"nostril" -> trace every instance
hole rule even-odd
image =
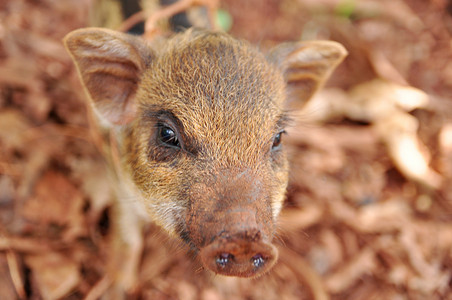
[[[258,242],[239,238],[227,240],[223,238],[219,238],[210,244],[202,248],[200,252],[200,257],[204,266],[205,267],[218,274],[229,276],[248,277],[253,277],[264,273],[270,269],[275,263],[278,256],[277,249],[272,244],[260,241]]]
[[[234,256],[232,254],[226,253],[221,253],[216,259],[216,263],[219,267],[224,268],[225,268],[228,263],[232,260],[233,260]]]
[[[263,254],[257,254],[253,256],[251,260],[255,268],[259,268],[263,266],[265,262],[265,260],[262,255]]]

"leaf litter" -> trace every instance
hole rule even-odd
[[[295,121],[285,140],[291,159],[291,170],[287,201],[279,222],[280,261],[269,274],[253,280],[218,277],[206,272],[178,241],[174,241],[153,224],[148,227],[136,298],[146,299],[452,299],[452,90],[451,35],[452,21],[448,1],[386,0],[343,1],[271,0],[223,0],[219,6],[232,16],[231,34],[255,43],[264,49],[286,40],[330,38],[344,44],[350,54],[321,92],[310,101],[292,112]],[[72,29],[89,26],[88,15],[95,5],[94,0],[44,1],[15,0],[0,3],[0,277],[0,295],[6,299],[98,299],[111,284],[105,274],[112,249],[110,240],[112,190],[96,140],[96,131],[87,115],[86,100],[72,64],[61,43],[61,38]]]

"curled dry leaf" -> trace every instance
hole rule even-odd
[[[291,231],[302,230],[317,223],[321,221],[323,213],[323,208],[318,205],[313,204],[305,206],[301,209],[286,209],[281,213],[279,222],[282,230],[287,231]]]
[[[83,231],[83,217],[82,213],[83,201],[83,195],[65,176],[60,173],[49,171],[40,178],[36,185],[34,195],[26,202],[22,212],[25,218],[38,222],[42,222],[45,224],[56,224],[62,226],[66,226],[66,230],[63,239],[70,240],[80,235]]]
[[[376,268],[377,264],[377,260],[375,254],[373,250],[369,248],[365,248],[356,256],[351,260],[344,265],[339,271],[332,274],[326,277],[325,282],[326,287],[330,292],[335,293],[340,293],[359,281],[362,276],[366,275],[370,275]]]
[[[429,166],[429,152],[417,136],[418,123],[417,119],[407,113],[417,108],[425,108],[428,103],[428,96],[421,90],[407,86],[403,86],[380,79],[376,79],[356,86],[346,94],[339,90],[331,90],[321,93],[308,102],[301,114],[306,115],[308,120],[324,121],[329,119],[346,118],[356,121],[369,123],[373,125],[379,137],[386,144],[388,151],[396,166],[405,177],[421,183],[431,188],[438,189],[442,182],[441,176]]]
[[[439,144],[441,153],[441,164],[440,162],[441,173],[446,175],[448,177],[452,175],[452,123],[446,123],[442,128],[439,134],[438,139]]]
[[[80,279],[80,275],[77,264],[63,255],[56,252],[51,252],[38,255],[30,255],[25,258],[25,262],[31,270],[33,278],[40,290],[41,296],[45,299],[60,299],[65,296],[74,288],[79,284]]]
[[[440,150],[446,154],[452,154],[452,123],[449,123],[444,125],[440,133],[439,138]]]
[[[32,131],[37,134],[42,134],[38,128],[33,128],[31,123],[26,118],[25,114],[17,110],[9,109],[0,112],[0,172],[11,177],[19,179],[16,187],[15,185],[13,193],[18,198],[15,204],[19,206],[19,201],[28,196],[36,178],[42,169],[47,163],[50,156],[51,152],[47,144],[35,144],[31,147],[30,137],[28,133]],[[3,192],[7,192],[5,189]]]
[[[443,272],[438,264],[428,262],[426,257],[420,244],[416,241],[417,235],[415,231],[408,227],[408,229],[403,230],[400,236],[400,241],[403,246],[405,246],[405,249],[409,249],[406,254],[409,260],[411,265],[414,269],[416,275],[409,278],[408,284],[414,289],[419,290],[426,295],[431,294],[437,289],[443,291],[447,288],[451,275],[450,271]]]
[[[31,126],[25,115],[20,112],[16,110],[4,110],[0,112],[0,141],[2,160],[6,158],[11,156],[12,152],[16,150],[22,150],[26,143],[26,138],[24,132],[31,127]]]
[[[304,259],[296,254],[287,248],[279,248],[281,255],[281,261],[291,270],[297,278],[299,282],[305,282],[309,288],[311,292],[313,299],[318,300],[327,300],[330,298],[327,292],[325,287],[324,282],[320,277]],[[290,260],[286,259],[290,257]]]
[[[331,212],[335,217],[354,229],[359,232],[368,233],[381,233],[397,231],[404,227],[408,217],[412,211],[408,205],[403,201],[393,200],[364,206],[359,209],[355,209],[344,202],[339,200],[334,200],[329,203]]]
[[[281,220],[281,243],[297,252],[280,252],[281,260],[270,274],[248,281],[224,280],[206,273],[182,250],[166,252],[167,238],[157,237],[156,227],[149,228],[136,298],[148,299],[189,298],[210,300],[231,299],[312,299],[311,291],[320,286],[332,299],[450,299],[452,246],[451,207],[452,191],[449,184],[441,184],[438,193],[425,193],[412,182],[400,184],[399,174],[390,170],[397,159],[415,156],[397,168],[408,168],[402,175],[429,185],[436,182],[412,171],[429,168],[429,152],[435,156],[434,165],[450,183],[452,172],[452,133],[450,102],[452,66],[450,55],[450,16],[445,10],[447,1],[387,0],[346,1],[340,0],[315,0],[262,1],[223,0],[220,5],[233,16],[232,34],[259,43],[260,47],[267,48],[282,41],[302,38],[335,40],[345,45],[350,55],[328,84],[338,89],[329,88],[307,103],[302,112],[291,112],[293,119],[306,123],[293,129],[284,141],[294,148],[289,194],[290,208]],[[16,299],[21,280],[13,282],[5,253],[15,253],[19,267],[13,273],[21,273],[24,265],[30,272],[22,274],[27,294],[33,298],[48,297],[97,299],[104,296],[112,282],[103,275],[108,262],[110,235],[85,235],[79,238],[81,231],[70,231],[78,221],[71,218],[76,208],[63,209],[58,201],[78,189],[74,199],[86,198],[84,230],[95,233],[99,225],[108,229],[114,219],[102,213],[110,198],[110,187],[98,156],[86,142],[75,142],[90,135],[86,132],[68,136],[55,129],[87,124],[83,108],[84,94],[60,41],[66,33],[76,28],[90,26],[87,17],[92,13],[93,0],[42,1],[16,0],[0,2],[0,173],[0,197],[13,205],[0,205],[1,220],[0,251],[0,299]],[[403,79],[432,94],[427,112],[421,109],[426,105],[426,95],[418,90],[378,80],[370,81],[347,92],[349,88],[376,76],[394,80]],[[44,181],[49,172],[56,173],[72,186],[65,191]],[[22,226],[21,203],[26,200],[35,203],[24,205],[35,226]],[[345,117],[373,124],[367,127],[335,122]],[[432,148],[426,152],[417,134],[417,122],[423,122],[420,130],[422,137]],[[331,8],[320,15],[305,7],[320,5]],[[302,271],[312,270],[315,283],[305,281]],[[372,201],[353,201],[367,194],[375,196]],[[386,147],[393,143],[396,154],[388,157]],[[406,112],[420,107],[417,120]],[[38,185],[46,186],[56,192],[38,192]],[[332,121],[329,125],[313,126],[309,123]],[[63,246],[72,255],[71,259],[60,252]],[[396,145],[407,138],[411,147]],[[10,226],[11,215],[19,226]],[[361,172],[362,166],[373,170]],[[78,268],[70,260],[78,261]]]
[[[407,177],[423,184],[431,188],[439,188],[443,178],[435,171],[429,167],[430,154],[425,146],[420,140],[417,135],[418,122],[417,119],[408,114],[397,112],[390,117],[381,120],[375,124],[375,128],[387,146],[390,155],[398,169]]]
[[[3,280],[0,280],[0,295],[5,299],[16,299],[16,294],[13,282],[11,277],[11,272],[8,265],[7,256],[5,253],[0,253],[0,278]]]
[[[312,249],[309,254],[309,259],[311,263],[319,274],[324,275],[343,264],[345,258],[346,252],[343,247],[341,239],[333,231],[329,230],[323,230],[320,234],[320,246]]]
[[[435,171],[429,167],[429,154],[427,149],[417,136],[418,122],[414,117],[404,111],[410,111],[416,108],[421,108],[426,106],[428,101],[427,95],[421,91],[414,88],[401,86],[383,81],[377,80],[355,87],[350,93],[350,105],[344,115],[350,119],[372,123],[380,137],[387,144],[388,151],[396,166],[407,178],[417,181],[431,188],[439,188],[442,180],[441,176]]]
[[[411,111],[417,108],[425,108],[428,102],[428,96],[420,90],[412,87],[400,85],[380,79],[376,79],[356,86],[348,92],[348,103],[343,103],[342,112],[344,116],[353,120],[372,123],[375,123],[382,119],[386,119],[398,111]]]

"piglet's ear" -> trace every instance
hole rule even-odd
[[[279,66],[282,70],[288,87],[289,101],[296,100],[304,103],[311,98],[316,91],[321,88],[334,70],[347,54],[347,52],[341,44],[331,41],[304,41],[306,42],[285,43],[278,46],[271,50],[268,56],[269,60]]]
[[[143,40],[126,34],[105,29],[90,28],[73,31],[64,38],[64,43],[75,63],[82,81],[91,99],[95,110],[101,118],[111,124],[118,125],[127,124],[134,118],[136,111],[135,95],[140,78],[143,72],[149,64],[152,58],[152,52]]]

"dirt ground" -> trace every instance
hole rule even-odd
[[[452,299],[452,2],[444,0],[223,0],[220,7],[232,17],[231,35],[251,41],[264,50],[281,42],[305,39],[328,39],[341,42],[350,54],[318,95],[292,112],[294,121],[284,142],[289,149],[291,160],[290,183],[276,241],[280,250],[280,260],[269,274],[252,280],[219,277],[205,271],[178,241],[174,241],[153,224],[148,227],[138,286],[135,295],[137,299],[357,299]],[[97,299],[109,288],[104,276],[109,253],[112,194],[97,140],[87,116],[86,98],[71,61],[61,42],[62,37],[73,29],[89,26],[89,18],[95,0],[7,0],[0,2],[0,299]]]

